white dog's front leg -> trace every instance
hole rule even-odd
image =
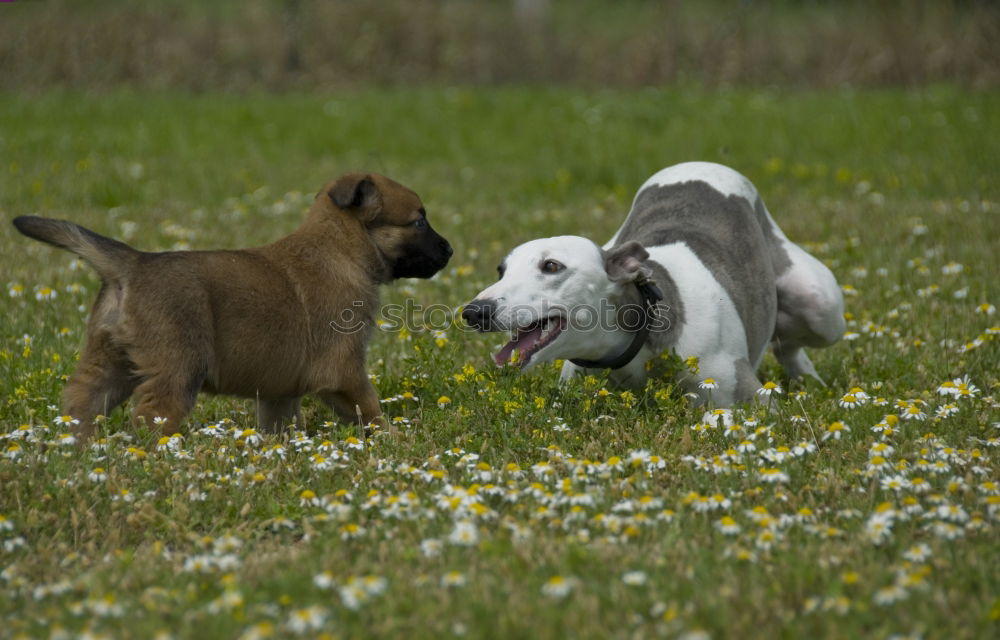
[[[719,353],[700,357],[700,371],[698,375],[686,375],[683,381],[687,391],[694,393],[699,397],[694,406],[700,406],[728,408],[736,404],[752,401],[761,385],[752,366],[745,357],[734,357],[728,353]]]
[[[570,360],[566,360],[563,365],[560,375],[560,384],[567,384],[570,380],[583,374],[584,368],[574,364]]]
[[[612,371],[609,377],[611,384],[618,388],[640,390],[644,388],[648,377],[645,365],[647,360],[642,352],[638,356],[622,368]]]
[[[627,365],[612,372],[609,377],[610,384],[616,388],[627,389],[640,389],[644,388],[647,378],[644,359],[638,357]],[[574,364],[568,360],[564,363],[560,376],[560,384],[567,384],[572,378],[584,375],[589,371],[598,372],[602,369],[595,369],[589,370]]]

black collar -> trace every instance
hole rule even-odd
[[[573,364],[587,369],[619,369],[632,361],[644,344],[650,331],[650,326],[657,316],[657,303],[663,299],[663,294],[652,279],[641,275],[634,282],[641,296],[644,315],[642,325],[634,334],[631,342],[625,350],[615,356],[606,356],[598,360],[570,359]]]

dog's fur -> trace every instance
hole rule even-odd
[[[583,237],[567,236],[534,240],[515,248],[502,262],[499,281],[481,292],[462,313],[468,323],[482,330],[510,330],[514,338],[497,356],[497,365],[505,363],[513,349],[520,349],[522,369],[544,361],[567,359],[562,372],[563,381],[584,370],[568,359],[595,360],[624,352],[635,332],[622,330],[622,309],[635,309],[641,298],[634,281],[651,276],[663,293],[658,318],[637,356],[611,374],[612,383],[628,387],[642,387],[647,377],[646,362],[669,349],[684,358],[698,357],[699,373],[681,380],[701,401],[724,407],[753,399],[761,384],[755,373],[769,343],[789,376],[819,376],[802,347],[824,347],[836,342],[844,332],[843,301],[839,286],[828,268],[785,237],[749,180],[732,169],[712,163],[694,162],[668,167],[652,177],[639,189],[625,223],[603,249]],[[594,327],[593,315],[604,300],[612,315]],[[700,382],[712,377],[719,388],[705,389]]]
[[[199,391],[257,398],[259,425],[270,430],[299,418],[300,397],[314,392],[344,420],[368,423],[381,420],[378,396],[366,373],[365,356],[378,299],[377,285],[402,277],[429,278],[446,265],[453,249],[430,226],[420,199],[412,190],[378,174],[349,173],[324,186],[298,230],[271,244],[251,249],[146,253],[68,222],[31,216],[18,217],[13,223],[23,234],[76,253],[96,269],[103,282],[89,318],[86,345],[64,392],[64,411],[81,422],[77,429],[85,439],[93,433],[95,416],[106,415],[134,394],[133,419],[152,425],[157,417],[165,433],[173,433],[192,409]]]

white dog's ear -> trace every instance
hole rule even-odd
[[[650,270],[642,266],[642,262],[648,258],[649,254],[641,244],[635,241],[629,241],[605,252],[605,269],[610,280],[617,283],[633,282],[642,276],[649,277],[653,274]]]

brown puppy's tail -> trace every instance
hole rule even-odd
[[[70,251],[78,255],[90,264],[104,280],[115,280],[123,277],[140,252],[124,243],[98,234],[71,222],[34,216],[20,216],[13,220],[14,226],[24,235]]]

